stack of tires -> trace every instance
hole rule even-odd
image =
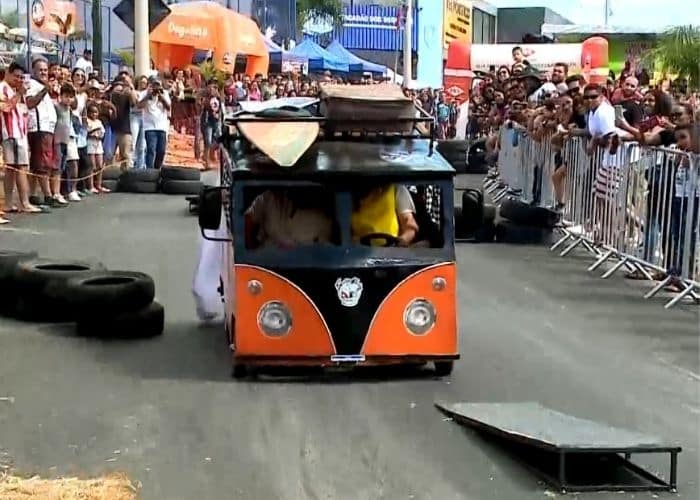
[[[560,215],[555,211],[527,203],[513,196],[504,198],[499,208],[499,220],[496,226],[496,240],[500,242],[522,244],[551,244],[553,239],[553,228],[560,222]]]
[[[103,170],[102,175],[102,185],[111,191],[115,192],[119,190],[119,180],[122,174],[121,168],[117,167],[108,167]]]
[[[485,145],[485,140],[479,140],[474,142],[467,140],[453,140],[441,141],[437,143],[436,149],[459,174],[486,174],[489,168],[487,163]]]
[[[201,177],[201,173],[198,169],[169,166],[164,166],[160,171],[160,185],[161,189],[164,194],[179,195],[198,195],[202,187]]]
[[[164,327],[164,309],[155,299],[155,286],[152,278],[144,273],[106,270],[102,264],[78,261],[46,259],[40,258],[33,252],[0,251],[0,314],[24,321],[58,323],[76,323],[78,335],[111,338],[145,338],[162,334]]]
[[[462,206],[455,206],[455,238],[459,241],[471,240],[477,242],[493,242],[495,235],[495,226],[496,208],[484,202],[483,190],[467,188],[462,192]]]
[[[469,147],[468,141],[462,140],[447,140],[443,141],[439,141],[436,146],[436,149],[454,169],[459,174],[467,173],[467,154]]]
[[[122,192],[146,194],[154,194],[159,192],[160,184],[160,171],[157,169],[128,169],[119,176],[118,191]]]
[[[104,175],[109,175],[111,180],[114,175],[118,181],[115,186],[117,191],[132,193],[159,193],[179,195],[198,195],[202,187],[201,174],[198,169],[172,166],[165,166],[160,169],[132,169],[122,172],[118,169],[113,173],[113,168],[105,169]],[[104,186],[112,189],[111,185]]]

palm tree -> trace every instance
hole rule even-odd
[[[102,44],[103,46],[102,33],[102,0],[92,0],[91,5],[92,29],[92,57],[93,67],[101,72],[102,68],[103,51]]]
[[[678,75],[679,78],[687,78],[690,87],[697,88],[700,84],[700,26],[675,26],[662,34],[657,41],[655,48],[649,53],[649,58],[659,71]]]
[[[296,5],[296,14],[298,27],[302,27],[310,19],[331,19],[334,25],[340,23],[342,16],[342,0],[297,0]]]

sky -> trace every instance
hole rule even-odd
[[[691,0],[608,0],[609,6],[612,13],[609,20],[610,25],[627,26],[645,26],[657,28],[685,24],[691,24],[700,25],[700,8]],[[603,24],[605,12],[605,0],[484,0],[497,7],[516,7],[531,6],[548,7],[577,24]]]

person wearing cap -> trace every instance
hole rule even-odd
[[[74,69],[81,69],[84,73],[88,75],[93,72],[92,53],[91,49],[86,48],[82,56],[78,58],[74,66]]]
[[[165,156],[167,135],[170,125],[168,116],[171,106],[171,100],[168,92],[164,89],[160,80],[154,76],[150,76],[148,89],[140,93],[138,105],[143,111],[143,127],[146,143],[146,167],[159,169],[162,165]]]

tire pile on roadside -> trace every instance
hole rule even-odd
[[[481,140],[474,141],[468,140],[451,139],[437,142],[436,149],[455,170],[459,174],[485,174],[488,170],[488,166],[486,162],[485,141]]]
[[[455,206],[455,238],[459,241],[463,241],[468,240],[480,243],[491,242],[495,239],[496,231],[495,221],[496,215],[496,207],[485,202],[483,191],[479,189],[465,188],[462,193],[462,201],[461,206]]]
[[[198,195],[202,187],[201,173],[198,169],[182,167],[166,166],[160,169],[130,169],[122,172],[119,167],[108,167],[103,172],[103,186],[113,191],[133,193],[150,194],[160,193],[174,195]]]
[[[527,203],[513,196],[507,196],[501,203],[499,209],[499,220],[496,227],[496,240],[500,242],[520,244],[553,244],[553,229],[560,221],[560,214],[554,210]]]
[[[107,270],[102,264],[90,262],[39,258],[35,252],[23,252],[0,250],[0,315],[23,321],[47,323],[75,323],[78,335],[107,338],[141,338],[152,337],[162,334],[164,329],[164,308],[155,299],[155,287],[152,277],[140,272]]]

